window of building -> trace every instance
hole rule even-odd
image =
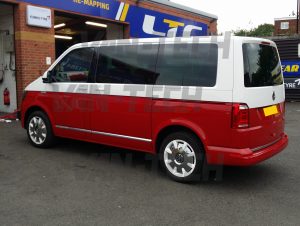
[[[90,76],[92,62],[95,54],[94,55],[95,51],[94,48],[82,48],[74,50],[65,56],[55,67],[53,71],[53,78],[54,82],[88,82],[89,74]]]
[[[218,46],[215,44],[166,44],[160,46],[158,61],[157,66],[157,72],[160,74],[155,84],[162,85],[191,86],[211,87],[215,86],[216,82],[217,73],[218,55]]]
[[[289,28],[289,22],[281,22],[280,27],[281,30],[288,30]]]
[[[99,52],[99,58],[96,78],[96,82],[101,83],[109,83],[132,84],[154,84],[157,77],[157,73],[155,71],[156,60],[158,52],[158,45],[148,44],[150,45],[135,45],[113,46],[106,46],[100,47]]]

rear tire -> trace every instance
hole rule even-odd
[[[44,112],[40,111],[36,111],[32,113],[31,113],[26,122],[27,133],[30,143],[34,146],[40,148],[48,148],[54,145],[56,139],[53,133],[51,123],[48,117]]]
[[[202,170],[204,162],[205,157],[204,150],[201,143],[197,137],[193,134],[188,132],[177,132],[169,135],[164,139],[161,145],[159,153],[160,157],[160,161],[162,166],[166,171],[169,177],[178,182],[189,182],[200,181],[202,176]]]

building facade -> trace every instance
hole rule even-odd
[[[275,20],[275,24],[274,35],[277,36],[289,36],[297,34],[297,31],[299,34],[299,23],[297,17],[288,17],[284,18],[276,18]],[[298,30],[297,28],[298,25]]]
[[[62,52],[75,43],[91,41],[130,38],[174,37],[203,36],[217,34],[217,16],[170,2],[166,0],[127,0],[121,1],[111,0],[0,0],[0,112],[14,112],[18,107],[22,99],[22,92],[27,85],[41,75]],[[7,92],[10,100],[7,104]]]

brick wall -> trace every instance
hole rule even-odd
[[[51,57],[53,62],[55,58],[55,50],[54,29],[52,28],[50,29],[27,26],[26,21],[26,3],[21,3],[16,5],[14,10],[15,32],[16,65],[17,87],[17,94],[18,105],[20,105],[23,91],[26,86],[34,80],[43,74],[43,73],[49,66],[46,65],[46,57]],[[54,16],[54,13],[52,9],[52,16]]]
[[[287,36],[293,35],[297,33],[297,20],[295,19],[288,19],[286,20],[276,20],[275,22],[275,26],[274,35],[278,35]],[[289,29],[281,29],[281,23],[284,22],[289,22]]]

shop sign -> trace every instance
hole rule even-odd
[[[286,61],[284,60],[280,63],[282,64],[282,68],[284,76],[285,77],[300,77],[300,60],[294,60]]]
[[[300,78],[286,78],[284,79],[285,83],[285,88],[288,89],[300,89]]]
[[[31,26],[34,26],[46,28],[51,28],[52,24],[51,14],[51,10],[46,8],[37,7],[28,5],[27,8],[27,24]]]
[[[183,18],[136,6],[113,0],[65,0],[64,1],[58,0],[17,0],[24,2],[67,11],[89,15],[122,22],[126,22],[130,24],[130,33],[131,37],[139,38],[162,37],[175,37],[204,36],[208,35],[208,27],[206,24]]]
[[[181,37],[200,36],[204,36],[208,35],[208,28],[206,24],[190,20],[185,19],[156,11],[134,6],[130,6],[128,10],[128,14],[126,18],[126,22],[129,22],[131,27],[131,36],[134,37],[144,38],[153,37]]]

